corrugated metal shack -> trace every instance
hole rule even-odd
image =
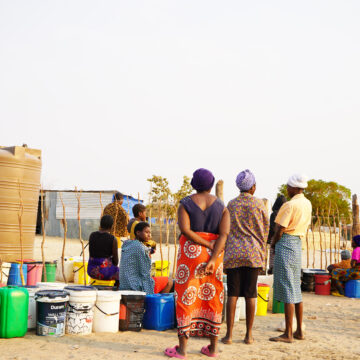
[[[64,229],[62,223],[63,217],[63,208],[60,197],[61,193],[65,208],[65,216],[67,224],[67,238],[79,238],[78,213],[78,203],[76,191],[68,190],[44,190],[44,198],[45,232],[47,236],[64,236]],[[94,231],[98,230],[102,210],[107,204],[111,203],[115,191],[97,191],[81,191],[80,204],[81,204],[80,215],[83,240],[88,240],[90,234]],[[124,195],[123,207],[129,214],[130,218],[133,217],[132,208],[137,202],[144,202],[128,195]],[[37,234],[41,234],[41,197],[39,203],[36,232]]]

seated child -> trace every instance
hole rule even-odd
[[[173,287],[173,280],[166,277],[151,277],[151,268],[150,249],[144,244],[151,239],[151,233],[149,224],[145,222],[139,222],[135,227],[134,232],[136,237],[134,241],[126,241],[122,247],[122,251],[119,276],[120,282],[119,290],[128,290],[143,291],[148,294],[161,293],[169,293]]]
[[[146,220],[146,207],[142,204],[135,204],[132,209],[134,216],[134,218],[130,219],[130,220],[127,226],[127,229],[130,235],[130,239],[132,240],[136,239],[134,230],[136,225],[140,222],[145,222]],[[155,253],[156,247],[156,242],[151,239],[143,243],[148,247],[151,249],[151,254]]]
[[[351,254],[349,250],[342,250],[341,253],[341,262],[329,265],[327,269],[329,272],[330,273],[335,269],[339,269],[337,268],[343,269],[347,269],[351,268]]]
[[[116,286],[118,283],[119,278],[118,255],[118,243],[116,238],[110,234],[113,223],[113,218],[109,215],[104,215],[100,221],[100,227],[99,231],[91,233],[89,239],[89,258],[87,271],[89,276],[94,279],[103,280],[116,280]]]
[[[332,272],[332,279],[334,280],[336,289],[340,295],[344,295],[344,286],[347,280],[360,280],[360,235],[358,235],[353,237],[352,243],[353,251],[351,259],[351,268],[347,269],[334,269]]]

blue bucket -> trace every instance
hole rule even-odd
[[[8,279],[7,285],[12,285],[21,286],[23,285],[21,280],[20,271],[20,264],[18,263],[12,263],[11,266]],[[27,264],[23,264],[22,269],[23,269],[23,273],[25,284],[26,286],[27,280]]]
[[[360,298],[360,280],[348,280],[345,284],[345,295],[346,297],[355,298]]]
[[[152,295],[147,295],[145,299],[145,312],[143,322],[143,327],[146,329],[162,331],[174,328],[175,310],[175,305],[174,298],[173,294],[154,294]]]

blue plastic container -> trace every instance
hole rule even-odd
[[[154,294],[152,295],[147,295],[145,299],[145,312],[143,320],[143,327],[146,329],[162,331],[174,328],[175,310],[175,305],[174,298],[173,294]]]
[[[345,295],[346,297],[355,298],[360,298],[360,280],[350,280],[345,283]]]
[[[7,285],[23,286],[21,279],[20,272],[20,264],[18,263],[12,263],[11,266],[8,279]],[[27,264],[23,264],[22,270],[23,268],[23,273],[25,284],[23,285],[26,285],[27,281]]]

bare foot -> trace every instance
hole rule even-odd
[[[222,338],[221,341],[223,344],[232,344],[232,339],[227,336],[226,336]]]
[[[305,338],[303,333],[302,330],[296,330],[293,335],[294,338],[298,340],[304,340]]]
[[[251,336],[246,335],[244,339],[244,343],[249,345],[253,343],[254,342],[254,338]]]
[[[277,337],[273,337],[269,339],[270,341],[279,342],[291,343],[293,342],[293,338],[292,337],[288,337],[288,336],[284,334],[282,335]]]

